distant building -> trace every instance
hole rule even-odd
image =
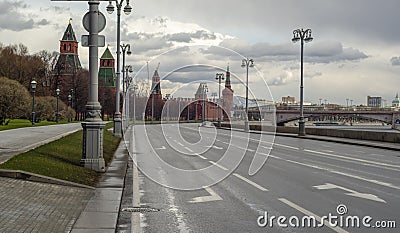
[[[225,121],[228,121],[229,119],[233,114],[234,109],[233,108],[233,95],[234,91],[232,90],[230,76],[229,65],[228,65],[226,73],[225,88],[222,92],[222,96],[223,100],[222,105],[224,111],[223,112],[223,117]]]
[[[98,75],[99,81],[100,86],[113,87],[115,87],[115,60],[110,51],[108,46],[100,59],[100,66]]]
[[[382,97],[379,97],[367,96],[367,106],[370,107],[381,107],[383,106]]]
[[[392,102],[392,107],[399,108],[400,108],[400,102],[398,94],[396,94],[396,96],[394,100]]]
[[[296,98],[292,96],[286,96],[282,97],[282,104],[287,104],[287,105],[291,104],[295,104],[296,102]]]
[[[147,119],[161,120],[161,117],[164,104],[164,101],[162,97],[160,82],[160,77],[158,73],[158,67],[157,67],[154,72],[152,79],[152,83],[151,92],[149,99],[147,100],[146,111],[146,115]]]
[[[83,69],[82,68],[78,55],[78,42],[71,24],[71,19],[60,41],[60,54],[58,58],[57,62],[53,71],[55,78],[54,87],[53,85],[54,90],[58,88],[62,89],[60,85],[68,86],[68,84],[74,86],[74,79],[79,69]]]

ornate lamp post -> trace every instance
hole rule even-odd
[[[224,74],[222,73],[217,73],[216,75],[216,79],[217,79],[219,83],[218,100],[218,107],[217,105],[218,113],[218,128],[222,127],[221,126],[221,118],[220,113],[221,97],[221,80],[224,80]]]
[[[300,95],[300,112],[299,127],[299,131],[298,135],[301,136],[305,136],[305,124],[303,112],[303,84],[303,58],[304,42],[311,42],[313,39],[311,35],[311,29],[307,29],[305,30],[301,29],[297,29],[293,31],[293,37],[292,42],[295,43],[298,41],[301,41],[301,74]]]
[[[56,95],[57,99],[56,104],[56,123],[60,122],[59,121],[59,100],[60,90],[58,87],[56,90]]]
[[[126,85],[127,81],[126,79],[128,76],[128,70],[129,72],[133,72],[133,71],[131,66],[125,66],[125,60],[126,54],[128,55],[132,55],[131,48],[130,44],[122,44],[121,46],[123,57],[122,55],[123,59],[122,65],[123,69],[122,71],[123,75],[122,81],[123,83],[123,97],[124,99],[126,92],[127,87],[128,89],[127,83]]]
[[[116,4],[117,10],[117,63],[116,80],[117,78],[116,85],[116,110],[114,120],[114,135],[120,137],[122,137],[122,124],[120,108],[120,47],[121,49],[120,40],[120,20],[122,4],[123,4],[124,0],[114,0]],[[132,10],[132,8],[129,4],[129,0],[126,0],[126,5],[123,10],[126,15],[130,14]],[[105,8],[110,15],[114,12],[114,5],[111,3],[114,1],[109,1],[109,5]]]
[[[206,116],[206,102],[207,98],[206,97],[208,90],[208,88],[206,83],[202,83],[202,93],[201,91],[202,97],[202,125],[205,126]]]
[[[35,125],[35,112],[34,108],[35,102],[35,95],[37,84],[37,83],[34,79],[32,82],[31,80],[31,84],[32,100],[32,125]]]
[[[246,92],[245,109],[246,114],[245,119],[245,132],[249,132],[249,128],[248,113],[248,81],[249,67],[254,67],[254,61],[253,59],[245,58],[247,59],[242,59],[242,63],[241,67],[244,68],[246,68]]]

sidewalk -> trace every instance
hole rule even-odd
[[[5,162],[12,157],[16,155],[33,149],[37,147],[48,143],[78,131],[82,129],[81,123],[72,123],[68,124],[63,124],[46,126],[32,127],[28,127],[8,130],[0,131],[0,164]]]
[[[109,232],[115,232],[117,225],[117,221],[120,208],[128,160],[129,156],[125,144],[124,140],[121,140],[112,160],[102,177],[96,188],[86,186],[52,178],[21,171],[0,170],[0,232]],[[44,144],[54,140],[62,135],[47,135],[46,142],[35,141],[32,146],[36,147],[39,144]],[[36,127],[30,130],[35,131],[39,134],[47,134],[43,128]],[[18,145],[18,140],[7,139],[13,144]],[[72,131],[81,129],[79,122]],[[0,135],[2,141],[5,134]],[[72,133],[69,130],[66,134]],[[0,147],[0,156],[2,151]],[[31,140],[28,144],[32,144]]]
[[[93,196],[89,201],[72,228],[72,233],[114,233],[116,230],[118,217],[121,203],[121,199],[124,187],[124,181],[126,173],[129,156],[123,139],[121,142],[116,152],[112,161],[102,179],[97,186]]]

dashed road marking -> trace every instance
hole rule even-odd
[[[252,181],[236,173],[233,174],[233,175],[244,181],[257,188],[261,190],[261,191],[265,191],[265,192],[269,190]]]

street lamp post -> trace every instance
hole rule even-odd
[[[218,107],[217,105],[218,113],[218,128],[222,127],[221,126],[221,118],[220,113],[221,97],[221,81],[224,80],[224,74],[222,73],[217,73],[216,75],[216,79],[217,79],[219,83],[218,100]]]
[[[122,72],[123,94],[123,98],[125,97],[126,91],[126,90],[128,87],[129,86],[125,85],[127,81],[126,80],[128,73],[128,71],[132,72],[132,67],[130,66],[125,66],[126,54],[129,55],[131,55],[131,48],[130,44],[122,44],[121,47],[123,56],[121,57],[123,58],[122,67],[123,67]]]
[[[166,96],[165,96],[167,101],[166,102],[167,112],[166,117],[166,121],[169,122],[169,100],[171,96],[170,94],[166,94]]]
[[[72,95],[70,94],[69,93],[68,98],[69,108],[73,109],[72,108]],[[68,115],[68,122],[70,122],[72,120],[69,114]]]
[[[34,107],[35,103],[35,95],[37,84],[37,83],[34,79],[32,82],[31,80],[31,84],[32,98],[32,125],[35,125],[35,111]]]
[[[307,29],[305,30],[301,29],[297,29],[293,31],[293,37],[292,42],[295,43],[298,41],[301,41],[301,73],[300,94],[300,112],[299,127],[299,131],[298,135],[301,136],[305,136],[305,122],[303,112],[303,86],[304,88],[303,81],[303,60],[304,42],[311,42],[313,39],[311,33],[311,29]]]
[[[202,123],[203,127],[205,125],[206,117],[206,99],[207,99],[206,97],[208,90],[207,84],[205,83],[201,83],[202,87],[201,93],[202,97]]]
[[[60,90],[58,87],[56,90],[56,95],[57,99],[56,104],[56,123],[60,122],[59,121],[59,100]]]
[[[114,11],[114,6],[111,2],[115,1],[117,9],[117,63],[116,80],[117,78],[116,85],[116,110],[114,118],[114,135],[118,137],[122,137],[122,123],[120,109],[120,51],[121,47],[120,42],[120,20],[122,4],[123,4],[124,0],[112,0],[114,1],[109,1],[109,4],[106,9],[109,14],[112,14]],[[126,5],[123,10],[126,15],[130,14],[132,10],[132,8],[129,4],[129,0],[126,0]]]
[[[254,61],[253,59],[245,58],[247,59],[242,59],[242,63],[241,67],[244,68],[246,68],[246,93],[245,110],[246,114],[245,119],[245,132],[249,132],[249,128],[248,113],[248,81],[249,67],[254,67]]]
[[[138,88],[138,87],[136,84],[132,86],[132,89],[134,93],[133,94],[133,106],[134,104],[133,109],[133,124],[135,124],[136,118],[136,91]]]
[[[218,94],[214,92],[212,93],[213,101],[213,122],[215,122],[216,116],[216,110],[215,103],[215,99],[217,95]]]

